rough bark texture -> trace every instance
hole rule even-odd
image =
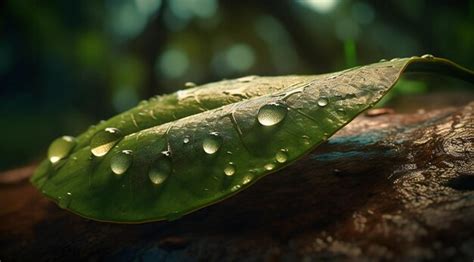
[[[91,221],[60,209],[41,195],[27,180],[34,167],[27,167],[0,175],[0,261],[31,260],[123,260],[154,261],[158,259],[174,261],[279,260],[377,260],[381,259],[410,260],[446,260],[471,261],[474,257],[474,102],[464,107],[405,114],[393,114],[389,111],[374,111],[356,119],[329,140],[303,159],[279,172],[265,177],[253,186],[236,196],[172,222],[161,222],[138,225],[112,224]]]

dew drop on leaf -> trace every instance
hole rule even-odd
[[[421,56],[421,58],[428,59],[434,59],[434,56],[431,54],[425,54]]]
[[[150,180],[153,184],[158,185],[162,184],[168,177],[171,173],[172,172],[172,168],[170,154],[168,151],[163,151],[165,152],[162,152],[160,157],[153,162],[149,169],[148,174]]]
[[[305,135],[303,135],[302,138],[303,142],[305,145],[309,145],[311,142],[309,136]]]
[[[317,102],[318,106],[323,107],[325,107],[328,103],[328,99],[324,97],[320,97],[322,98],[319,98]]]
[[[276,166],[272,163],[267,163],[269,164],[264,165],[264,168],[269,171],[274,169],[275,167]]]
[[[265,105],[260,108],[257,117],[259,123],[264,126],[272,126],[277,124],[281,122],[286,116],[288,111],[287,107],[281,104],[277,103],[271,103]]]
[[[121,175],[125,173],[128,170],[131,165],[133,161],[133,157],[132,152],[131,150],[124,150],[119,153],[115,155],[111,158],[110,167],[113,173],[117,175]]]
[[[209,154],[213,154],[217,152],[221,146],[222,144],[222,137],[216,132],[212,132],[208,134],[206,138],[204,138],[202,146],[205,153]]]
[[[250,176],[245,176],[243,179],[242,183],[243,185],[247,184],[252,181],[252,177]]]
[[[54,164],[60,160],[68,156],[75,145],[76,145],[76,141],[74,137],[68,136],[62,136],[52,142],[48,150],[48,158],[50,162]]]
[[[92,137],[90,144],[91,151],[94,156],[101,157],[107,154],[119,140],[123,137],[120,130],[116,128],[105,128],[105,129],[98,132]]]
[[[275,160],[279,163],[284,163],[288,160],[288,156],[287,151],[286,149],[281,149],[281,150],[277,152],[275,156]]]
[[[235,174],[235,167],[233,163],[231,162],[230,161],[226,167],[225,166],[224,172],[226,176],[231,176]]]
[[[190,142],[190,138],[187,136],[183,138],[183,142],[184,144],[188,144]]]
[[[234,192],[240,189],[242,187],[240,185],[236,185],[232,187],[231,190],[233,192]]]

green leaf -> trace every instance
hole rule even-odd
[[[382,62],[334,73],[314,76],[247,77],[208,84],[144,101],[134,108],[97,125],[76,138],[62,137],[52,143],[48,159],[41,163],[31,181],[47,196],[54,200],[62,207],[94,220],[120,222],[142,222],[166,219],[171,220],[226,198],[246,188],[262,177],[288,165],[316,147],[360,113],[376,103],[397,81],[403,72],[424,72],[441,73],[474,82],[473,72],[444,59],[424,56]]]

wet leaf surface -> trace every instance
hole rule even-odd
[[[395,260],[424,261],[429,260],[452,261],[466,261],[474,256],[474,191],[472,187],[474,148],[474,102],[464,106],[401,114],[395,113],[369,117],[361,115],[320,146],[292,165],[266,177],[244,192],[225,201],[193,213],[178,220],[136,225],[101,223],[80,217],[58,207],[27,182],[27,176],[33,171],[33,167],[25,167],[0,175],[0,196],[0,252],[2,260],[11,261],[43,260],[96,261],[135,260],[146,261],[169,260],[192,261],[291,260],[300,261],[339,260],[374,261]]]
[[[423,58],[396,59],[320,76],[248,77],[200,86],[141,102],[137,107],[101,123],[74,139],[69,138],[52,144],[48,158],[40,165],[31,181],[47,196],[55,200],[59,206],[83,216],[97,220],[120,222],[142,222],[166,219],[174,220],[186,214],[235,194],[248,187],[262,177],[281,169],[299,159],[323,142],[359,114],[376,103],[397,81],[403,72],[429,72],[449,75],[473,82],[473,73],[446,60],[427,56]],[[124,151],[131,152],[123,159]]]

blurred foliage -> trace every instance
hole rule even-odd
[[[394,97],[406,95],[422,94],[426,92],[427,90],[427,86],[425,82],[421,81],[412,80],[404,78],[401,78],[397,83],[394,89],[388,93],[378,102],[377,106],[380,107],[387,105]]]
[[[53,138],[65,134],[76,135],[93,123],[134,106],[140,100],[155,94],[172,92],[182,88],[187,81],[202,83],[252,74],[269,75],[298,74],[314,74],[340,70],[351,66],[375,62],[383,58],[404,57],[429,53],[448,58],[469,68],[474,68],[472,49],[474,45],[474,1],[443,2],[402,0],[398,1],[311,0],[291,1],[142,0],[54,1],[12,0],[0,2],[0,75],[1,93],[0,115],[3,122],[0,135],[1,169],[26,163],[39,158]],[[445,87],[434,84],[424,85],[406,82],[393,95],[417,92],[428,92]]]

